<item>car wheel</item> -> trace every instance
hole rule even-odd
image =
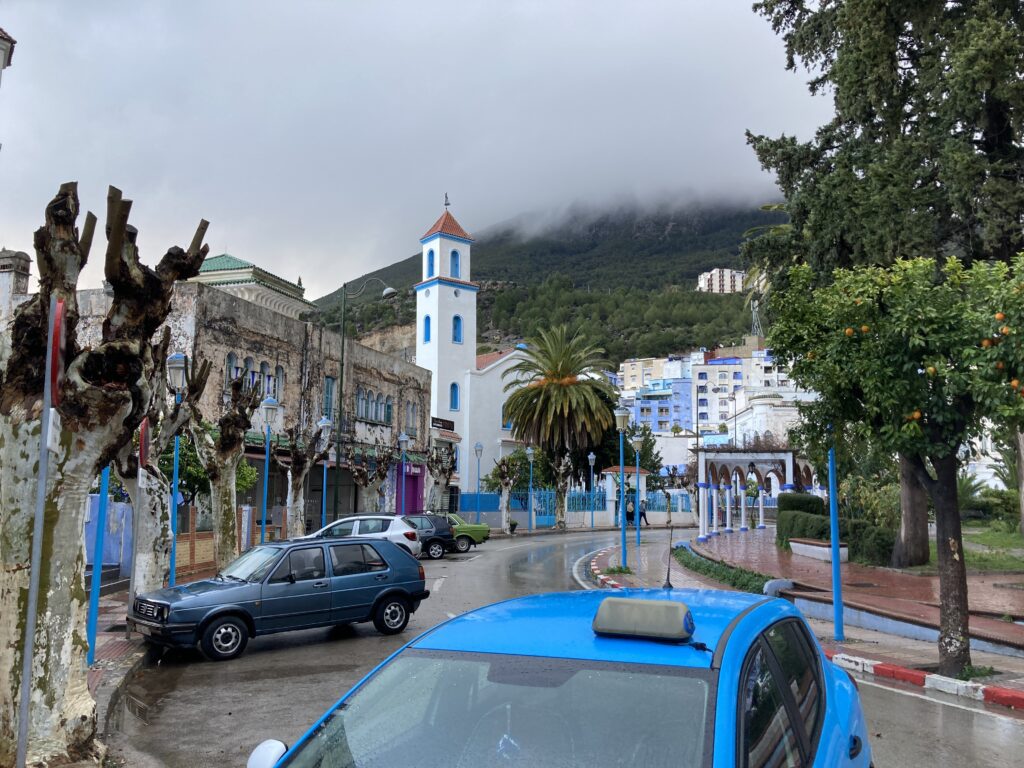
[[[394,596],[386,598],[379,603],[374,613],[373,622],[376,629],[382,634],[389,635],[398,634],[404,630],[409,620],[409,607],[407,602],[403,597]]]
[[[445,553],[445,549],[443,545],[440,541],[431,541],[426,548],[426,553],[429,558],[434,560],[443,558]]]
[[[214,620],[204,630],[200,643],[201,652],[209,659],[215,661],[225,661],[239,656],[244,650],[249,639],[248,630],[243,620],[236,616],[226,616]]]
[[[472,545],[472,539],[467,536],[459,536],[456,540],[456,548],[459,553],[465,553],[469,551]]]

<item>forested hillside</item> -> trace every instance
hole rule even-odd
[[[626,357],[659,355],[738,340],[750,328],[750,318],[741,296],[706,295],[693,291],[696,276],[710,267],[739,267],[739,245],[747,229],[780,221],[780,216],[755,209],[693,207],[649,213],[632,210],[572,215],[557,226],[535,235],[520,234],[524,221],[501,225],[477,235],[472,261],[473,280],[480,283],[478,336],[483,348],[498,347],[535,333],[536,329],[564,322],[582,328],[590,339],[606,348],[614,363]],[[378,277],[399,291],[399,296],[384,302],[367,297],[349,307],[349,331],[357,333],[415,320],[415,294],[409,288],[420,279],[420,258],[418,254],[352,281],[355,286],[368,277]],[[317,300],[329,321],[336,320],[341,305],[338,291]]]

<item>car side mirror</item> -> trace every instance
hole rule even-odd
[[[251,753],[246,764],[246,768],[273,768],[284,754],[287,752],[288,748],[284,743],[278,740],[268,739],[259,744]]]
[[[292,584],[296,583],[297,579],[294,571],[288,573],[288,582]]]

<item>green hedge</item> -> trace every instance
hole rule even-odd
[[[772,577],[710,560],[695,554],[685,547],[681,547],[673,551],[674,557],[683,567],[740,590],[757,594],[763,594],[764,584],[769,581]]]
[[[891,561],[896,535],[891,531],[875,526],[864,520],[839,518],[840,539],[848,544],[850,558],[858,562],[874,565],[888,566]],[[778,512],[777,525],[777,544],[788,548],[790,538],[806,538],[830,541],[830,521],[828,517],[791,510]]]
[[[824,515],[826,514],[823,500],[819,497],[811,494],[801,493],[783,493],[778,496],[777,508],[779,513],[788,510],[797,511],[817,515]]]

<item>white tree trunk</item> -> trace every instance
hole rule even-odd
[[[127,411],[111,422],[110,433],[97,435],[97,439],[73,441],[70,431],[63,432],[60,454],[51,454],[45,509],[45,523],[31,683],[28,762],[32,764],[68,755],[69,745],[91,745],[96,727],[95,704],[87,688],[85,622],[88,596],[83,587],[85,556],[83,530],[88,492],[102,450],[108,447]],[[17,717],[30,569],[30,557],[37,486],[38,452],[41,423],[17,407],[0,419],[0,504],[5,514],[0,516],[0,765],[13,765],[16,751]],[[88,754],[72,756],[84,759],[94,755],[94,746],[87,746]]]
[[[236,472],[242,455],[240,451],[234,458],[221,465],[215,479],[211,477],[211,489],[212,525],[215,565],[218,571],[222,569],[240,554],[240,549],[248,549],[249,542],[239,542],[237,529]]]
[[[137,479],[122,478],[122,482],[131,500],[133,511],[133,536],[134,558],[132,576],[134,596],[163,588],[168,579],[170,568],[171,533],[169,500],[170,496],[170,485],[161,472],[150,467],[141,469]]]
[[[510,521],[510,489],[502,485],[500,499],[500,523],[502,531],[511,534]]]
[[[294,538],[306,535],[304,488],[306,473],[294,473],[290,467],[287,473],[288,485],[287,508],[287,537]]]

